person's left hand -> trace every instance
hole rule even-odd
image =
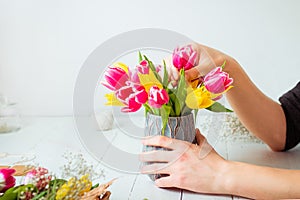
[[[141,172],[145,174],[167,174],[168,176],[157,179],[154,183],[159,187],[175,187],[203,193],[220,193],[225,192],[224,187],[224,180],[222,180],[223,174],[226,169],[227,163],[207,142],[205,138],[197,128],[196,131],[196,137],[199,145],[192,144],[184,141],[173,139],[163,136],[148,137],[142,141],[143,145],[152,146],[157,146],[169,149],[171,151],[157,151],[145,152],[140,155],[140,160],[143,162],[154,162],[149,165],[145,165],[141,168]]]

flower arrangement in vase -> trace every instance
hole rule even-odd
[[[216,101],[221,98],[224,93],[231,89],[233,80],[223,69],[226,62],[221,66],[215,68],[204,77],[189,84],[185,78],[185,71],[197,66],[199,58],[196,51],[189,45],[175,48],[172,55],[173,66],[178,69],[179,79],[175,84],[171,82],[168,71],[168,67],[165,61],[163,61],[163,66],[154,64],[146,55],[142,55],[139,51],[139,62],[134,68],[130,68],[126,65],[122,63],[117,63],[107,69],[104,75],[105,81],[101,83],[113,92],[105,95],[107,99],[107,105],[116,106],[121,106],[121,112],[134,112],[144,106],[146,115],[146,120],[144,132],[145,136],[161,135],[186,141],[193,142],[195,138],[195,120],[199,109],[207,109],[214,112],[233,112]],[[152,147],[146,146],[143,151],[162,150],[158,147]],[[149,176],[153,180],[163,176],[159,174],[154,174]]]

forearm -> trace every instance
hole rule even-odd
[[[226,95],[233,109],[247,129],[266,143],[274,150],[278,151],[283,150],[285,145],[286,129],[285,115],[280,104],[267,97],[257,88],[239,64],[239,63],[229,56],[219,51],[203,45],[194,43],[194,48],[200,53],[198,66],[187,71],[186,74],[187,80],[192,81],[200,76],[204,76],[215,67],[220,66],[226,61],[224,69],[234,80],[233,85],[234,87],[226,93]]]
[[[225,192],[224,193],[256,199],[291,199],[300,198],[300,171],[294,170],[290,170],[273,168],[253,165],[244,163],[236,162],[229,162],[229,163],[224,174],[224,180],[223,180]]]
[[[282,150],[285,144],[286,126],[284,113],[279,103],[276,102],[269,98],[260,91],[254,84],[250,79],[246,73],[238,63],[233,59],[227,56],[227,63],[224,69],[224,71],[228,72],[230,76],[234,79],[233,88],[228,92],[226,96],[235,112],[244,125],[254,134],[260,138],[270,146],[274,150]]]

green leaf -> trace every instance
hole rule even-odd
[[[184,105],[184,107],[183,107],[181,112],[181,116],[184,116],[191,113],[192,112],[192,108],[191,110],[188,106]]]
[[[195,125],[197,121],[197,115],[199,110],[198,109],[194,109],[194,121]]]
[[[175,92],[176,97],[178,100],[175,105],[175,110],[179,109],[178,108],[182,111],[185,106],[185,102],[187,94],[186,88],[186,84],[185,75],[184,69],[181,69],[180,72],[180,77],[177,88]],[[180,116],[181,113],[177,113],[176,111],[177,116]]]
[[[163,60],[164,68],[163,84],[163,88],[164,86],[165,90],[168,86],[169,78],[168,72],[166,66],[165,60]]]
[[[171,110],[170,108],[170,115],[169,116],[175,117],[176,115],[174,109],[173,110],[172,106],[170,106]]]
[[[139,62],[140,64],[143,59],[143,57],[140,51],[139,52]]]
[[[162,135],[164,135],[166,127],[170,113],[171,109],[171,107],[167,105],[163,105],[160,109],[162,120],[163,124],[162,131]]]
[[[144,54],[145,61],[146,59],[149,65],[150,70],[152,71],[158,81],[163,85],[162,80],[158,73],[157,72],[155,67],[153,63],[151,63],[153,62],[149,60],[148,57],[147,58]]]
[[[11,188],[7,190],[6,191],[1,197],[0,195],[0,200],[16,200],[18,195],[16,191],[15,193],[15,189],[17,188],[14,187],[12,188]]]
[[[222,65],[221,67],[223,70],[226,64],[226,60],[225,60]]]
[[[145,109],[145,116],[147,116],[147,113],[151,112],[149,113],[154,113],[150,106],[146,103],[144,104],[143,105]]]
[[[180,116],[181,110],[181,105],[178,100],[178,99],[174,93],[170,93],[169,96],[169,98],[172,103],[173,109],[175,113],[174,113],[175,115],[173,116]]]
[[[213,105],[205,109],[212,111],[213,112],[233,112],[233,111],[227,108],[218,102],[215,102]]]
[[[99,185],[99,183],[95,184],[97,185],[92,186],[91,190],[98,187]]]
[[[49,187],[53,189],[49,192],[52,193],[53,195],[53,193],[55,194],[57,190],[57,188],[59,188],[68,181],[64,180],[65,179],[54,179],[52,180],[51,180],[49,185],[51,186]]]
[[[40,193],[31,199],[32,200],[37,200],[44,196],[47,192],[48,191],[44,191]]]

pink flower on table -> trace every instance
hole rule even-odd
[[[4,192],[8,189],[12,187],[14,187],[15,183],[15,179],[12,175],[15,173],[15,169],[5,168],[1,169],[0,170],[0,192]]]
[[[156,86],[152,86],[150,89],[149,93],[149,97],[148,102],[151,107],[157,108],[161,108],[161,106],[168,103],[169,99],[169,97],[167,91],[164,89],[160,89],[160,88]]]
[[[52,177],[48,175],[48,170],[44,168],[40,167],[33,169],[27,173],[24,180],[24,184],[33,184],[38,188],[36,189],[41,190],[45,188],[50,182]]]
[[[142,104],[146,103],[148,99],[148,93],[146,92],[144,87],[138,84],[132,83],[128,83],[128,85],[121,88],[116,92],[116,96],[120,101],[126,105],[126,106],[121,109],[122,112],[134,112],[140,109],[141,108]]]
[[[189,45],[179,48],[178,46],[175,50],[174,48],[173,57],[173,64],[178,70],[182,69],[187,70],[192,68],[198,64],[197,56],[198,58],[198,56],[196,51],[194,50],[193,49],[191,45]]]
[[[129,77],[127,73],[124,69],[119,67],[114,67],[114,66],[108,68],[104,75],[106,82],[102,82],[102,86],[103,85],[109,89],[115,91],[119,89],[125,85],[125,84],[129,79]]]
[[[205,76],[203,81],[204,85],[209,92],[216,94],[220,94],[227,90],[231,85],[233,83],[233,79],[229,77],[229,74],[225,72],[223,72],[221,67],[217,67],[211,71]]]

